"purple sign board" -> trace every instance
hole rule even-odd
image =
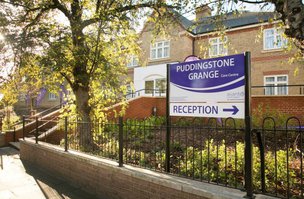
[[[238,54],[229,56],[179,63],[169,65],[170,89],[169,95],[170,115],[173,116],[211,117],[225,118],[227,117],[240,118],[244,118],[245,83],[245,54]]]

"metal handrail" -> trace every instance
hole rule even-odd
[[[269,85],[255,86],[251,86],[251,88],[257,88],[272,87],[297,87],[304,86],[304,84],[295,85],[291,84],[286,84],[288,85]]]
[[[59,104],[59,105],[54,106],[50,108],[38,113],[33,116],[30,116],[34,118],[36,117],[40,117],[40,118],[48,114],[54,110],[60,109],[61,108],[63,104]]]
[[[141,89],[139,90],[129,92],[124,96],[126,97],[130,97],[132,98],[137,97],[142,95],[142,93],[144,93],[145,97],[146,95],[157,96],[156,93],[160,94],[158,96],[165,96],[166,94],[166,89]],[[279,88],[286,87],[299,87],[300,89],[300,91],[299,91],[301,95],[304,94],[304,84],[289,84],[285,85],[261,85],[251,86],[251,89],[260,88],[272,88],[281,87]],[[146,93],[148,91],[151,93]]]
[[[41,118],[46,115],[50,113],[55,110],[60,109],[62,106],[62,104],[60,104],[55,106],[54,106],[50,108],[36,114],[32,116],[28,115],[23,115],[23,117],[25,117],[29,119],[35,119],[37,117]],[[16,127],[23,124],[23,121],[18,121],[14,123],[9,126],[9,129],[12,130]]]
[[[40,129],[44,127],[51,122],[56,122],[56,120],[60,117],[56,116],[58,117],[55,117],[49,120],[38,120],[39,123],[39,121],[46,122],[38,126],[38,129]],[[31,131],[26,134],[31,134],[35,132],[36,130],[36,128]]]
[[[137,90],[133,92],[134,91],[129,92],[124,96],[126,97],[130,97],[131,95],[131,98],[138,97],[136,96],[141,96],[141,94],[143,91],[145,96],[147,95],[151,95],[152,97],[157,96],[162,96],[166,94],[166,89],[139,89],[141,90]],[[146,93],[148,91],[151,93]],[[155,95],[155,94],[159,94],[160,95]]]
[[[288,84],[284,85],[264,85],[260,86],[260,85],[255,86],[251,86],[251,89],[258,88],[264,88],[264,94],[266,94],[266,92],[265,88],[284,88],[295,87],[299,87],[299,91],[300,95],[303,95],[304,93],[304,84],[297,84],[299,85],[291,84]]]

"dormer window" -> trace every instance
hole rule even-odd
[[[287,42],[286,38],[283,37],[283,30],[281,29],[272,28],[268,29],[265,29],[264,32],[264,50],[272,50],[284,48],[287,44]]]
[[[155,59],[168,58],[170,55],[170,42],[168,41],[158,41],[160,42],[155,42],[155,43],[151,45],[150,57],[152,60]]]

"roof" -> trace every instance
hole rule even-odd
[[[197,22],[193,22],[191,21],[179,14],[177,18],[180,23],[186,30],[195,35],[207,33],[212,32],[218,30],[219,24],[224,25],[226,29],[228,29],[246,26],[261,23],[270,21],[272,19],[276,19],[278,15],[274,12],[252,12],[246,11],[239,14],[228,13],[222,16],[212,16],[203,18],[199,21]],[[175,12],[175,15],[177,15],[177,12]]]
[[[170,9],[170,10],[172,13],[174,18],[177,19],[177,20],[183,28],[187,30],[190,29],[191,26],[193,26],[193,22],[188,19],[179,13],[175,10],[174,9]]]

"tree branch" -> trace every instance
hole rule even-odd
[[[161,7],[174,9],[175,8],[180,8],[176,6],[172,6],[162,2],[163,1],[158,1],[160,2],[152,3],[145,3],[132,5],[132,4],[126,6],[120,7],[116,9],[112,10],[115,12],[123,12],[127,11],[136,10],[142,8],[152,8],[154,9],[161,8]]]
[[[73,83],[69,77],[68,77],[66,73],[62,72],[60,72],[60,73],[66,80],[71,86],[72,87],[73,87]]]
[[[13,2],[4,0],[0,0],[0,3],[4,3],[15,6],[19,6],[25,8],[30,8],[25,5],[14,1]]]
[[[60,4],[59,0],[53,0],[54,6],[59,10],[69,19],[71,18],[71,14],[67,8],[61,3]]]
[[[101,4],[101,0],[97,0],[95,13],[97,13],[95,14],[99,13],[100,6]]]
[[[122,12],[135,10],[143,8],[152,8],[155,10],[157,10],[157,8],[166,7],[166,8],[170,8],[174,9],[175,8],[179,8],[175,6],[171,6],[165,3],[159,2],[157,3],[149,3],[135,4],[131,4],[124,6],[113,9],[110,9],[108,13],[120,13]],[[101,14],[99,17],[95,17],[90,19],[85,20],[82,24],[82,28],[84,28],[92,24],[96,23],[100,20],[101,16]]]
[[[257,0],[253,1],[247,0],[239,0],[240,2],[252,4],[257,4],[266,3],[270,1],[268,0],[269,1],[265,0]]]
[[[42,9],[41,10],[32,21],[32,22],[28,24],[25,26],[25,30],[26,30],[30,27],[36,24],[39,20],[42,15],[47,11],[52,9],[52,6],[48,6],[50,7],[46,7]]]

